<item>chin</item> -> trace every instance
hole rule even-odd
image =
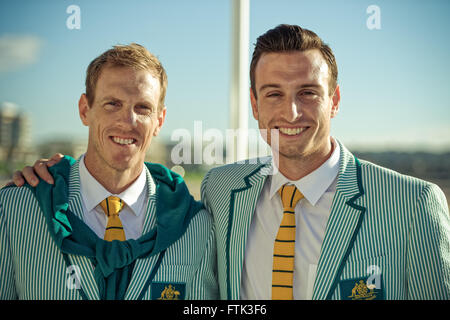
[[[296,159],[305,155],[304,151],[298,148],[290,147],[292,148],[285,148],[273,149],[272,147],[272,155],[275,157],[277,153],[279,157],[282,157],[288,159]]]
[[[130,169],[137,166],[139,163],[136,158],[130,157],[117,157],[113,158],[110,164],[112,168],[113,168],[118,171],[124,171]]]
[[[297,150],[296,151],[288,150],[290,151],[280,152],[280,156],[285,157],[283,158],[294,160],[298,160],[307,156],[309,154],[305,152]]]

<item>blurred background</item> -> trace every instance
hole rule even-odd
[[[105,0],[87,1],[17,0],[0,2],[0,187],[10,179],[13,171],[42,157],[49,157],[57,152],[78,157],[85,151],[88,132],[79,119],[77,104],[80,94],[84,92],[85,71],[91,60],[114,45],[136,42],[145,46],[161,60],[168,74],[169,82],[166,99],[167,115],[162,134],[153,141],[147,160],[162,163],[183,173],[193,193],[198,200],[201,179],[209,168],[220,163],[174,163],[172,153],[180,141],[176,132],[183,130],[194,137],[195,122],[201,121],[203,133],[208,130],[224,134],[231,124],[229,115],[232,61],[233,22],[231,0],[160,1],[156,0]],[[249,0],[249,58],[258,36],[281,23],[297,24],[314,31],[333,48],[338,63],[341,92],[340,112],[332,122],[332,133],[360,158],[436,183],[443,189],[449,200],[450,194],[450,44],[447,40],[450,27],[450,1],[380,0],[313,1],[291,0]],[[204,137],[198,142],[184,145],[201,152],[211,142]],[[257,129],[256,121],[252,118],[248,100],[248,128]]]

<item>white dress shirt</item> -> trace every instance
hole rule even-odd
[[[295,181],[290,181],[277,170],[266,180],[256,206],[249,231],[244,260],[241,283],[241,299],[260,300],[271,300],[271,292],[274,242],[282,219],[283,211],[278,189],[286,183],[294,184],[304,196],[295,207],[296,226],[295,264],[293,286],[293,293],[294,299],[307,300],[312,299],[313,289],[320,252],[331,208],[332,201],[336,190],[337,177],[339,168],[340,149],[338,144],[333,142],[334,149],[330,158],[317,169],[299,180]]]
[[[137,239],[142,235],[147,199],[147,180],[145,167],[142,171],[136,181],[120,194],[112,194],[107,190],[90,174],[85,165],[83,155],[79,163],[80,180],[83,211],[83,220],[99,237],[103,239],[107,223],[107,217],[100,205],[101,201],[112,195],[116,196],[123,200],[125,204],[123,208],[120,212],[119,217],[123,225],[126,239]],[[150,185],[154,184],[153,180],[149,174],[150,180]]]

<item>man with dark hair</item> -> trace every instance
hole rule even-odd
[[[337,86],[338,70],[334,55],[330,47],[326,44],[313,32],[295,25],[281,25],[278,27],[270,30],[258,38],[252,57],[250,68],[250,76],[252,93],[256,97],[257,94],[255,86],[255,72],[256,66],[263,53],[278,52],[299,51],[303,51],[315,49],[319,50],[328,66],[330,74],[329,77],[329,95],[332,95]]]
[[[278,141],[273,141],[269,133],[266,142],[271,145],[273,157],[264,164],[234,164],[213,169],[203,179],[202,198],[206,208],[215,216],[218,248],[219,279],[221,296],[231,299],[448,299],[450,295],[450,220],[445,196],[436,185],[397,173],[356,158],[337,139],[330,136],[331,119],[338,114],[340,99],[337,66],[332,50],[313,32],[294,25],[281,25],[258,37],[250,68],[251,88],[250,94],[253,115],[262,131],[274,131],[278,133]]]
[[[158,134],[165,120],[164,98],[167,84],[166,74],[159,60],[142,46],[131,44],[126,46],[115,46],[92,61],[88,68],[86,80],[86,92],[81,95],[79,102],[79,113],[82,123],[89,127],[88,150],[77,162],[67,157],[51,168],[55,181],[53,185],[41,183],[37,186],[5,187],[0,192],[0,299],[83,299],[87,300],[160,299],[217,299],[216,254],[212,216],[190,195],[183,179],[160,164],[144,164],[144,158],[153,137]]]
[[[356,158],[335,138],[330,136],[330,123],[339,111],[340,89],[337,80],[337,66],[332,50],[313,32],[294,25],[281,25],[263,34],[257,40],[250,71],[251,85],[250,95],[253,114],[262,132],[277,132],[278,139],[262,133],[272,150],[272,156],[259,162],[237,163],[211,169],[204,178],[201,189],[204,206],[213,214],[216,228],[219,285],[221,298],[228,299],[336,299],[359,300],[390,299],[450,299],[450,219],[445,195],[436,185],[386,169]],[[39,174],[47,177],[41,161],[35,167]],[[35,177],[30,167],[23,171],[28,179]],[[23,183],[21,175],[16,173],[15,183]]]

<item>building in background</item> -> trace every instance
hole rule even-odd
[[[28,163],[32,161],[35,161],[37,154],[31,142],[31,120],[28,114],[21,111],[16,104],[9,102],[2,102],[0,105],[0,159],[2,171],[10,172],[16,163]]]
[[[39,158],[49,158],[56,153],[61,153],[65,155],[68,155],[76,159],[77,159],[86,151],[87,147],[87,141],[80,140],[67,138],[58,138],[56,139],[50,139],[45,141],[37,146],[37,151],[39,155]],[[30,163],[30,164],[34,163],[37,158]]]
[[[14,104],[10,102],[3,102],[0,106],[0,146],[8,148],[13,146],[17,148],[26,148],[30,146],[31,138],[30,140],[31,123],[28,115],[24,113],[19,111],[18,107]]]

